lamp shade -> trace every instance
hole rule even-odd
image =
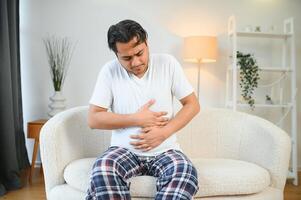
[[[192,36],[188,37],[184,37],[184,49],[183,53],[184,61],[189,62],[193,62],[197,63],[202,62],[202,63],[215,62],[217,57],[217,41],[216,37],[212,36]]]

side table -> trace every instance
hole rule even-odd
[[[47,119],[40,119],[34,121],[28,122],[27,127],[27,138],[31,138],[34,139],[34,146],[32,160],[31,166],[29,174],[29,182],[31,185],[32,181],[32,175],[34,171],[35,164],[38,150],[39,145],[39,141],[40,131],[42,127],[47,121]],[[42,165],[41,168],[42,170]]]

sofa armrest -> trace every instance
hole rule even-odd
[[[41,158],[43,166],[46,192],[47,197],[49,196],[49,192],[54,186],[65,183],[63,176],[64,169],[72,160],[83,158],[85,153],[84,144],[84,132],[87,132],[86,127],[87,126],[82,123],[86,121],[85,114],[86,107],[76,107],[78,108],[71,109],[58,114],[46,122],[41,131],[40,138],[40,146]]]
[[[248,123],[245,124],[241,131],[246,132],[241,139],[239,150],[239,156],[241,160],[247,161],[258,164],[258,165],[263,167],[269,171],[271,176],[271,186],[283,190],[285,185],[288,169],[290,157],[291,147],[291,140],[287,133],[270,122],[264,119],[254,116],[249,115]]]

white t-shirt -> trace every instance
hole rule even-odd
[[[148,68],[143,77],[139,78],[133,74],[126,71],[119,62],[118,59],[113,60],[105,64],[102,68],[98,76],[94,91],[89,103],[97,106],[109,109],[114,113],[121,114],[131,114],[136,112],[151,99],[155,99],[155,103],[149,109],[153,111],[165,111],[169,114],[165,116],[171,118],[174,116],[173,105],[173,95],[179,100],[189,95],[193,92],[193,88],[187,80],[179,63],[173,56],[165,54],[154,54],[149,56],[149,61]],[[140,150],[134,149],[130,142],[134,140],[129,137],[131,135],[140,133],[141,127],[129,127],[127,128],[117,129],[112,131],[111,146],[118,146],[126,148],[139,155],[150,156],[154,156],[164,152],[170,149],[174,149],[181,150],[176,140],[176,134],[173,134],[157,147],[147,152],[143,152]]]

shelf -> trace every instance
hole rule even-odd
[[[297,88],[296,67],[296,54],[294,26],[294,21],[293,17],[283,20],[283,29],[278,32],[267,31],[265,32],[244,31],[243,29],[237,30],[238,25],[235,16],[230,16],[228,20],[228,38],[229,40],[228,51],[231,55],[229,59],[230,62],[226,65],[226,107],[231,109],[249,113],[247,109],[251,109],[249,104],[240,98],[239,82],[241,77],[239,76],[242,71],[238,65],[238,59],[235,58],[240,47],[241,42],[251,48],[256,47],[260,49],[254,48],[254,51],[265,50],[260,43],[264,40],[272,44],[275,42],[282,43],[282,47],[280,50],[280,45],[271,45],[271,48],[279,49],[278,56],[281,60],[278,65],[258,65],[259,70],[258,73],[273,82],[265,85],[258,85],[258,87],[267,89],[266,93],[274,94],[277,97],[274,104],[266,104],[264,94],[254,94],[254,99],[258,99],[254,105],[256,111],[252,114],[261,116],[261,114],[268,110],[275,111],[283,111],[279,112],[280,118],[279,122],[274,123],[282,128],[285,127],[291,137],[291,167],[286,176],[293,179],[293,184],[297,186],[298,184],[298,159],[297,155],[298,149],[297,142],[298,124],[296,102],[295,97]],[[288,93],[295,95],[285,101],[280,101],[290,94],[284,94],[283,90],[288,90]],[[264,57],[265,60],[273,61],[271,57]],[[281,122],[290,114],[285,123],[285,124]],[[269,115],[264,117],[268,120],[273,116]],[[278,80],[274,80],[276,75]],[[273,89],[278,84],[275,91]]]
[[[260,66],[259,71],[276,72],[292,72],[292,69],[288,67],[283,68],[277,67],[261,67]],[[228,70],[233,70],[233,69],[232,67],[228,67]],[[240,70],[238,67],[237,70]]]
[[[287,39],[287,38],[292,36],[292,34],[276,33],[259,32],[242,32],[238,31],[237,33],[236,31],[236,35],[239,37],[247,37],[264,38],[272,38]],[[234,34],[232,33],[230,36],[231,36]]]
[[[291,103],[285,104],[264,104],[260,103],[258,104],[254,104],[255,109],[256,107],[259,108],[257,107],[266,108],[289,108],[293,105]],[[239,103],[239,101],[236,105],[240,107],[250,107],[249,104],[245,103]],[[232,107],[233,105],[232,106],[232,101],[228,101],[230,102],[227,102],[226,106],[228,107]]]

